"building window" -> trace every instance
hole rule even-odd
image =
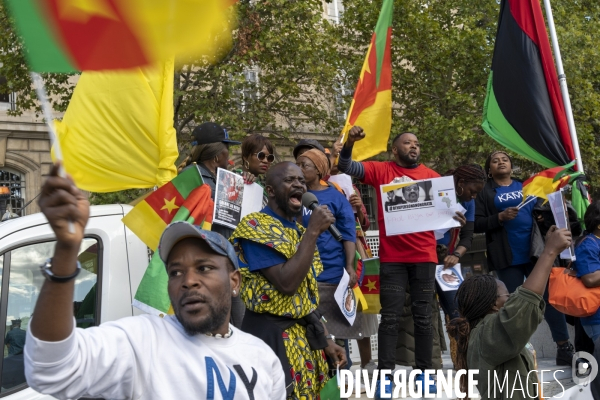
[[[25,214],[21,214],[24,206],[25,206],[25,174],[10,169],[4,168],[0,170],[0,186],[8,187],[10,190],[10,196],[5,205],[0,199],[0,213],[1,211],[0,220],[5,212],[5,207],[10,206],[12,212],[20,216]]]
[[[257,100],[260,96],[258,89],[259,79],[258,70],[252,69],[246,69],[243,73],[239,83],[238,89],[235,90],[236,95],[238,98],[238,102],[240,110],[244,112],[247,111],[247,105]]]
[[[0,110],[15,110],[15,93],[4,93],[3,88],[9,88],[6,86],[7,82],[5,77],[0,76]]]
[[[369,230],[379,230],[377,219],[377,197],[375,193],[375,189],[371,186],[359,183],[357,180],[355,183],[361,194],[361,199],[367,211],[367,215],[370,221],[370,225]]]
[[[344,9],[343,4],[341,0],[329,0],[326,5],[326,10],[327,18],[331,21],[337,24],[339,23],[343,13]]]

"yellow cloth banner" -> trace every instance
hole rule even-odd
[[[95,192],[109,192],[135,188],[149,188],[162,185],[175,178],[177,172],[174,164],[178,156],[176,132],[173,126],[173,104],[174,61],[170,60],[159,66],[116,72],[83,72],[76,87],[70,103],[62,121],[54,121],[62,152],[65,170],[72,176],[79,188]]]
[[[344,140],[347,139],[347,132],[354,126],[358,126],[362,127],[365,133],[365,138],[359,141],[354,143],[352,155],[353,160],[360,161],[368,159],[386,151],[392,123],[392,94],[391,90],[377,92],[376,100],[374,104],[361,112],[353,125],[347,122],[343,132],[344,136]],[[352,113],[353,101],[349,114]]]

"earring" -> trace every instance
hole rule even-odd
[[[246,160],[245,161],[244,159],[243,164],[246,169],[249,169],[249,162]]]
[[[233,295],[235,296],[237,294],[236,290],[233,290]]]
[[[456,193],[457,195],[458,196],[462,196],[464,192],[464,188],[461,186],[458,187],[461,189],[461,193],[460,194]]]
[[[491,173],[488,173],[488,178],[490,179],[494,178],[493,177]]]
[[[218,163],[219,160],[218,157],[215,157],[214,159],[215,163]]]

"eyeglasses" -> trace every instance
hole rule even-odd
[[[261,151],[262,152],[254,153],[252,154],[256,154],[259,161],[263,161],[266,157],[266,159],[268,163],[272,163],[273,162],[275,158],[273,154],[266,155],[265,153]]]

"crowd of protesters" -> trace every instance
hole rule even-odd
[[[575,218],[571,233],[554,228],[551,214],[542,202],[523,203],[522,182],[514,177],[511,157],[501,150],[490,154],[483,167],[477,164],[460,165],[444,174],[453,178],[457,201],[465,209],[454,216],[460,226],[436,236],[433,231],[387,236],[379,186],[441,177],[437,172],[420,162],[421,146],[416,134],[402,133],[391,140],[392,161],[352,161],[353,144],[366,136],[360,127],[351,128],[344,144],[337,142],[328,150],[317,141],[302,139],[293,149],[294,162],[275,162],[277,151],[271,142],[259,133],[248,136],[241,142],[230,139],[226,129],[215,123],[205,123],[194,129],[191,153],[179,167],[180,171],[196,164],[214,199],[218,168],[231,170],[243,176],[245,183],[258,183],[264,190],[262,210],[243,217],[235,230],[215,223],[211,229],[220,235],[208,239],[201,233],[205,248],[219,255],[235,272],[226,292],[220,293],[224,305],[229,303],[229,336],[239,330],[260,338],[271,349],[280,363],[274,367],[283,370],[286,399],[317,399],[335,368],[350,368],[350,340],[357,340],[361,368],[373,375],[374,369],[393,370],[398,362],[396,347],[407,311],[413,327],[410,346],[414,349],[414,359],[406,363],[421,371],[435,369],[441,346],[434,347],[435,326],[443,309],[450,338],[453,367],[495,371],[503,366],[513,374],[529,371],[527,343],[544,315],[557,346],[556,365],[571,365],[574,349],[569,337],[565,316],[548,303],[548,275],[559,254],[581,231]],[[358,311],[353,325],[348,322],[334,295],[343,277],[348,275],[350,289],[359,282],[358,261],[374,257],[364,236],[371,222],[356,186],[347,194],[330,176],[344,174],[376,189],[379,229],[380,323],[375,315]],[[593,203],[584,217],[587,230],[577,244],[577,273],[588,287],[600,286],[600,204]],[[435,278],[436,265],[453,269],[471,248],[474,233],[485,233],[488,272],[466,279],[457,290],[443,291]],[[600,338],[600,313],[579,320],[583,333],[593,340]],[[232,145],[241,145],[241,167],[234,170],[229,151]],[[305,192],[314,195],[319,205],[308,209],[302,204]],[[376,364],[371,353],[371,336],[377,334],[378,346]],[[168,270],[172,269],[169,249],[160,248]],[[425,374],[419,374],[414,383],[425,389]],[[41,338],[49,335],[34,325],[31,332]],[[338,241],[328,228],[334,224],[342,238]],[[270,380],[268,392],[284,395]],[[436,393],[435,380],[427,389]],[[48,207],[42,209],[58,222]],[[179,235],[179,240],[188,240],[190,235]],[[390,394],[391,384],[382,388]]]

